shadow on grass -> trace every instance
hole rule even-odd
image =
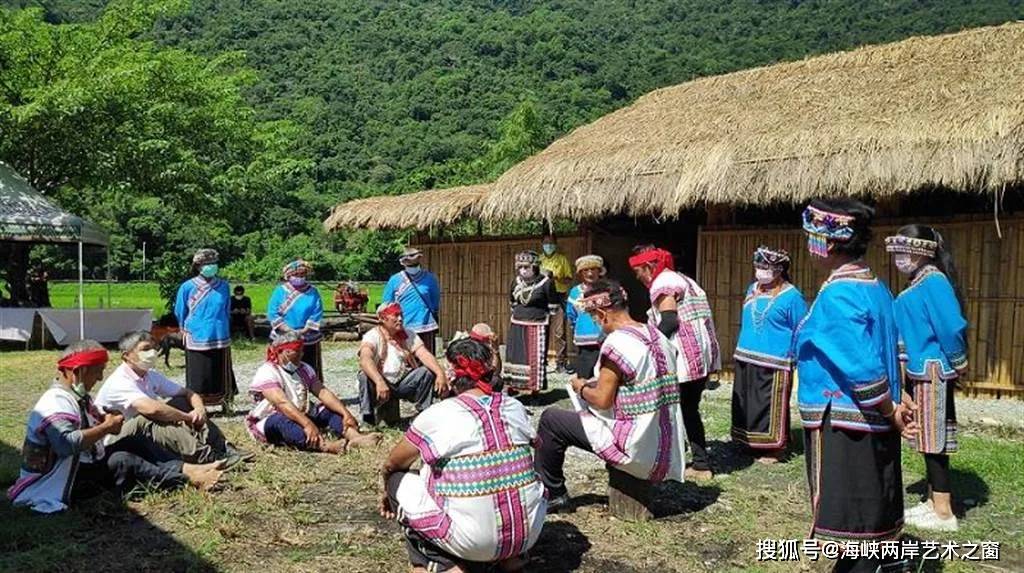
[[[651,506],[656,519],[679,517],[699,512],[713,504],[717,501],[721,493],[721,488],[715,484],[699,485],[693,482],[682,483],[671,481],[667,481],[660,484],[655,485]],[[571,499],[573,509],[589,506],[608,506],[608,495],[589,493]]]
[[[590,550],[591,544],[588,538],[572,523],[565,521],[555,521],[550,518],[545,524],[537,542],[530,552],[530,560],[527,570],[545,573],[559,573],[575,571],[581,566],[584,554]],[[608,570],[619,571],[623,569],[613,568]]]
[[[568,392],[563,388],[545,390],[535,395],[520,394],[514,397],[528,407],[545,407],[568,399]]]
[[[20,464],[20,452],[5,443],[0,443],[0,488],[4,493],[4,501],[0,503],[0,571],[46,571],[93,572],[101,569],[105,571],[215,571],[213,564],[125,505],[120,497],[110,491],[88,499],[72,501],[70,510],[57,514],[47,515],[37,514],[26,508],[14,507],[6,498],[6,490],[17,477]]]

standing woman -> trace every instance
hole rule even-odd
[[[573,342],[577,351],[575,370],[576,375],[588,380],[595,375],[594,370],[599,358],[601,343],[604,337],[601,329],[587,313],[580,310],[578,306],[586,294],[586,290],[606,274],[603,257],[595,255],[586,255],[577,259],[575,263],[577,274],[581,282],[569,290],[566,306],[566,317],[573,330]]]
[[[284,282],[277,286],[271,295],[268,305],[267,316],[271,326],[271,339],[275,340],[286,332],[295,331],[300,335],[304,344],[301,360],[315,370],[318,380],[323,381],[323,373],[321,343],[323,337],[320,327],[323,316],[323,303],[319,292],[314,285],[308,282],[308,277],[312,270],[312,266],[301,258],[287,264],[283,269]]]
[[[399,258],[402,270],[391,276],[385,286],[382,296],[382,303],[398,303],[401,308],[405,326],[420,338],[424,346],[431,354],[436,356],[436,339],[439,328],[438,317],[441,296],[439,282],[435,275],[422,267],[422,252],[414,248],[407,248]]]
[[[511,391],[534,394],[547,387],[546,360],[549,317],[558,300],[552,278],[540,272],[539,257],[534,251],[522,251],[515,256],[516,278],[512,281],[510,294],[511,318],[504,368],[504,376]]]
[[[193,257],[192,270],[195,276],[179,285],[174,312],[183,333],[186,357],[186,386],[201,397],[206,405],[229,403],[236,392],[236,388],[230,350],[230,306],[231,296],[228,283],[217,276],[219,255],[216,250],[204,248],[197,251]]]
[[[895,402],[900,399],[899,368],[896,350],[897,334],[891,293],[863,261],[871,236],[873,209],[855,200],[814,201],[803,213],[803,228],[808,235],[808,247],[814,261],[829,272],[808,314],[797,328],[795,351],[799,381],[798,398],[805,437],[805,447],[813,515],[811,536],[836,541],[868,542],[898,539],[903,525],[903,493],[900,460],[900,431],[909,435],[913,428],[906,426],[906,410]],[[876,571],[878,567],[892,565],[871,556],[839,559],[834,571]]]
[[[635,246],[629,263],[637,278],[649,291],[651,306],[649,310],[649,322],[671,340],[676,350],[680,401],[687,437],[692,449],[692,464],[686,471],[688,478],[706,480],[713,478],[706,444],[705,428],[699,412],[699,405],[710,374],[720,370],[720,351],[710,306],[705,291],[690,277],[675,271],[672,253],[650,245]]]
[[[919,434],[910,444],[924,455],[929,487],[928,500],[904,514],[907,522],[917,527],[942,531],[954,531],[958,529],[957,519],[952,510],[948,454],[957,451],[957,426],[954,398],[955,384],[967,369],[966,321],[962,313],[961,297],[956,286],[956,272],[951,255],[938,230],[922,225],[909,225],[900,229],[896,235],[886,238],[886,250],[892,254],[897,269],[912,279],[908,287],[897,297],[895,305],[896,319],[900,337],[901,359],[905,361],[906,390],[917,407],[915,418],[919,426]]]
[[[792,343],[794,331],[807,310],[802,293],[790,282],[789,271],[791,261],[788,252],[761,246],[755,251],[753,259],[755,282],[748,288],[742,309],[740,334],[734,355],[735,371],[732,400],[732,439],[756,452],[760,463],[775,463],[785,452],[789,428],[789,402],[791,390],[791,373],[793,366]]]

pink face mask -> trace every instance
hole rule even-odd
[[[297,277],[292,277],[288,279],[290,285],[295,288],[302,288],[307,285],[307,281],[305,277],[301,277],[295,276]]]

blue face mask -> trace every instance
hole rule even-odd
[[[216,276],[218,272],[219,268],[217,264],[208,264],[202,266],[200,270],[201,275],[206,278],[212,278]]]
[[[550,255],[554,254],[557,248],[555,244],[546,243],[542,245],[542,249],[545,254],[550,256]]]
[[[422,268],[421,267],[417,265],[418,266],[413,266],[405,267],[405,271],[410,275],[413,276],[417,275],[421,272]]]

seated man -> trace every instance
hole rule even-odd
[[[100,344],[91,340],[83,340],[68,346],[58,363],[58,376],[36,403],[29,415],[22,452],[23,459],[19,478],[8,491],[8,497],[15,506],[26,506],[39,513],[53,513],[66,509],[73,499],[81,498],[101,487],[112,486],[123,492],[131,491],[137,484],[150,485],[170,490],[189,483],[204,489],[214,486],[223,472],[219,464],[193,465],[175,459],[152,443],[138,437],[122,440],[108,449],[103,443],[105,437],[118,434],[122,427],[123,415],[116,413],[102,413],[93,405],[89,392],[102,377],[109,354]]]
[[[382,467],[380,514],[386,518],[398,518],[403,526],[412,572],[481,570],[483,564],[497,564],[501,571],[524,571],[526,553],[538,539],[545,520],[545,491],[533,467],[535,433],[526,408],[518,401],[493,392],[490,383],[494,374],[491,350],[481,342],[465,338],[450,343],[446,358],[453,368],[453,390],[456,395],[435,404],[418,416]],[[420,471],[410,469],[422,459]]]
[[[379,307],[377,313],[380,324],[364,335],[359,352],[359,362],[361,371],[358,375],[361,409],[364,421],[374,424],[376,405],[385,403],[393,397],[415,402],[417,412],[422,412],[433,403],[434,395],[443,396],[448,390],[447,376],[432,353],[428,351],[416,333],[404,327],[401,307],[396,303],[386,303]]]
[[[267,359],[256,371],[250,390],[256,405],[246,417],[246,424],[251,435],[261,442],[278,445],[285,445],[308,451],[343,454],[350,448],[377,444],[381,438],[380,434],[360,434],[358,422],[336,395],[317,378],[314,368],[302,361],[303,339],[297,331],[288,331],[276,337],[267,349]],[[329,429],[341,439],[327,440],[321,433],[321,429]],[[310,401],[310,393],[321,402],[317,408]]]
[[[679,407],[679,395],[675,372],[675,352],[671,343],[662,333],[652,326],[635,322],[629,314],[625,292],[617,282],[602,279],[595,282],[578,302],[581,310],[588,313],[607,336],[602,344],[596,377],[580,378],[587,373],[580,373],[571,381],[574,410],[548,408],[542,413],[537,432],[539,442],[535,466],[549,494],[548,512],[554,513],[571,507],[563,467],[567,449],[573,447],[592,452],[609,465],[634,477],[652,482],[671,480],[682,482],[685,463],[685,432]]]
[[[240,461],[252,459],[253,454],[236,449],[227,442],[218,427],[208,420],[202,398],[190,390],[170,380],[154,369],[158,354],[156,342],[150,333],[136,330],[125,335],[118,341],[123,362],[104,383],[96,397],[96,404],[102,411],[122,413],[126,421],[118,434],[107,438],[105,442],[108,446],[127,436],[141,436],[152,441],[172,454],[187,462],[202,463],[223,459],[229,467]]]
[[[233,290],[233,296],[230,302],[230,330],[233,335],[236,332],[244,332],[250,341],[254,340],[254,319],[252,313],[252,303],[250,297],[246,296],[244,287],[238,284]]]

